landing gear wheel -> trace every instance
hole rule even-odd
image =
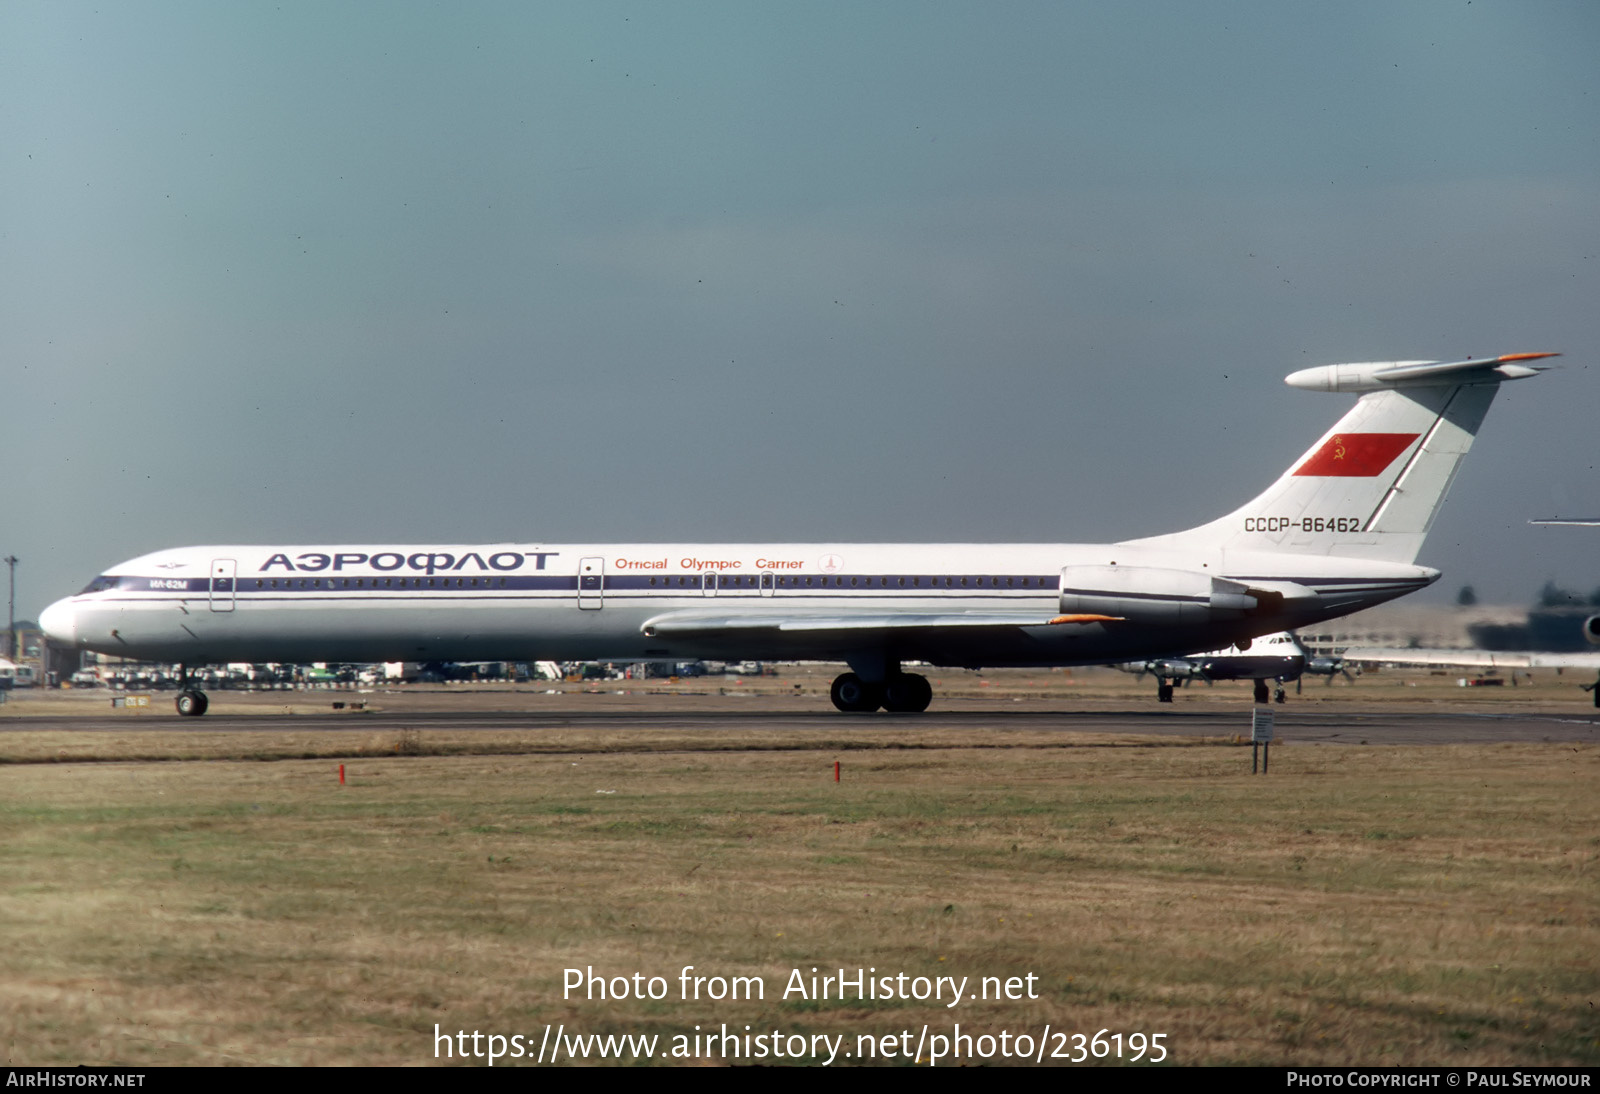
[[[1279,704],[1286,704],[1286,690],[1281,683],[1276,687],[1274,694],[1274,701]]]
[[[844,673],[833,681],[830,693],[831,700],[838,710],[849,712],[869,712],[877,710],[883,703],[884,685],[867,683],[854,673]]]
[[[889,679],[884,686],[884,708],[891,712],[919,713],[926,710],[932,700],[932,688],[926,678],[918,674],[900,674]]]
[[[205,714],[208,708],[208,698],[203,691],[190,689],[182,691],[176,699],[176,711],[181,716],[200,716]]]
[[[1265,680],[1256,680],[1254,687],[1254,702],[1257,704],[1267,704],[1269,701],[1269,691],[1268,686]]]
[[[1158,702],[1163,703],[1169,703],[1173,702],[1174,687],[1171,683],[1163,682],[1158,683]]]

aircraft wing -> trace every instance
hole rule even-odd
[[[1348,662],[1476,668],[1573,668],[1600,669],[1600,653],[1553,653],[1494,651],[1471,649],[1352,648],[1343,651],[1342,657]]]

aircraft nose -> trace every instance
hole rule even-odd
[[[76,628],[75,609],[69,600],[64,599],[51,604],[41,614],[38,621],[41,628],[50,639],[57,644],[75,646],[77,641]]]

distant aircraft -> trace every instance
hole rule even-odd
[[[1495,651],[1476,649],[1450,649],[1351,647],[1342,652],[1347,661],[1371,664],[1498,669],[1593,669],[1600,673],[1600,653],[1567,653],[1528,651]],[[1591,615],[1581,624],[1584,637],[1592,645],[1600,645],[1600,615]],[[1583,690],[1593,692],[1595,706],[1600,709],[1600,675],[1595,684],[1581,685]]]
[[[1282,631],[1221,649],[1174,658],[1166,658],[1119,664],[1117,668],[1142,675],[1149,673],[1157,678],[1157,696],[1159,702],[1172,702],[1175,688],[1192,680],[1216,681],[1249,679],[1255,681],[1254,701],[1259,704],[1268,702],[1268,681],[1277,681],[1275,697],[1280,704],[1285,701],[1284,683],[1299,679],[1307,669],[1308,655],[1293,633]]]
[[[1600,669],[1600,653],[1571,653],[1504,651],[1465,649],[1352,647],[1342,651],[1346,662],[1378,664],[1500,669],[1571,668]]]
[[[158,551],[115,566],[42,613],[40,624],[54,642],[86,650],[192,666],[218,662],[562,660],[843,660],[850,669],[833,680],[831,699],[840,711],[923,711],[933,695],[926,677],[901,670],[908,660],[969,667],[1102,664],[1218,648],[1368,608],[1433,583],[1440,571],[1413,563],[1439,506],[1501,383],[1538,374],[1532,361],[1554,354],[1519,354],[1481,360],[1344,364],[1305,369],[1286,378],[1296,388],[1361,394],[1358,403],[1261,495],[1225,516],[1187,531],[1108,544],[576,544],[200,546]],[[176,701],[181,714],[203,714],[207,696],[187,686]]]
[[[1600,653],[1548,653],[1459,649],[1361,648],[1344,650],[1345,660],[1355,663],[1407,666],[1454,667],[1470,669],[1503,669],[1566,668],[1600,670]],[[1595,706],[1600,709],[1600,674],[1595,683],[1580,685],[1582,690],[1593,693]]]

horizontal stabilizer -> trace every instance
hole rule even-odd
[[[1523,362],[1558,356],[1554,353],[1523,353],[1483,359],[1444,363],[1419,361],[1375,362],[1321,366],[1301,370],[1286,376],[1285,383],[1302,389],[1332,392],[1369,392],[1413,385],[1491,383],[1534,376],[1549,366],[1529,366]]]

